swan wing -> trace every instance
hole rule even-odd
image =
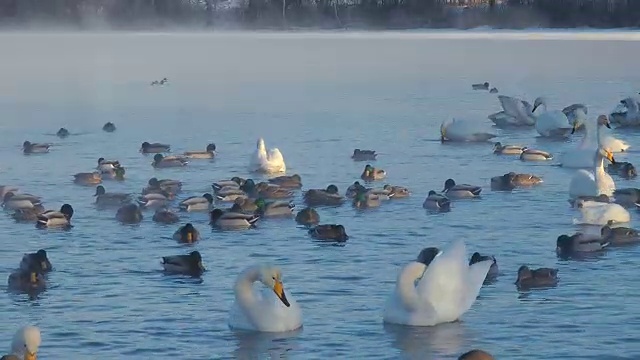
[[[268,160],[269,166],[277,172],[282,172],[286,171],[286,168],[283,156],[281,152],[280,152],[278,148],[275,148],[270,150],[268,156]]]
[[[567,134],[571,129],[569,122],[565,114],[561,111],[553,110],[555,111],[548,111],[543,113],[537,118],[535,126],[539,134],[543,136],[554,136]]]
[[[579,169],[572,178],[570,184],[569,190],[569,194],[571,198],[576,198],[580,196],[597,196],[599,195],[597,186],[594,175],[592,172],[583,169]]]
[[[499,95],[498,98],[504,111],[506,114],[516,118],[520,116],[522,109],[524,109],[523,101],[517,98],[501,95]]]
[[[602,226],[607,224],[611,220],[617,223],[625,223],[630,221],[630,215],[628,211],[621,206],[617,204],[600,203],[591,201],[583,202],[583,206],[580,210],[582,218],[580,219],[574,219],[574,224],[597,225]]]

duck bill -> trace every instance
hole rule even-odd
[[[32,284],[36,284],[37,282],[37,274],[34,272],[33,271],[30,275],[30,281]]]
[[[282,282],[278,281],[274,286],[273,291],[282,302],[285,306],[290,307],[290,303],[287,299],[284,291]]]
[[[191,243],[192,241],[193,243],[193,234],[190,232],[188,232],[186,236],[187,240],[187,242]]]
[[[47,270],[48,268],[47,263],[43,261],[41,263],[41,267],[43,270]]]
[[[24,360],[37,360],[37,355],[36,353],[32,353],[28,351],[26,351],[24,356]]]

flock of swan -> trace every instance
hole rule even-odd
[[[558,238],[558,252],[563,254],[598,251],[611,244],[626,244],[640,242],[638,231],[617,225],[631,221],[627,208],[640,205],[640,189],[617,189],[611,173],[624,177],[635,177],[634,165],[616,163],[613,153],[628,151],[629,145],[607,132],[611,127],[611,118],[620,126],[640,126],[638,99],[628,98],[611,114],[589,119],[586,105],[575,104],[560,110],[548,110],[545,98],[536,99],[533,105],[520,99],[499,95],[503,110],[488,117],[499,127],[535,127],[540,136],[561,139],[583,133],[579,146],[560,155],[560,166],[578,169],[568,185],[569,202],[579,209],[582,216],[576,223],[602,226],[601,236],[594,237],[579,233],[571,236],[563,235]],[[395,287],[381,312],[383,322],[411,326],[432,326],[458,320],[472,307],[485,281],[498,274],[496,258],[476,253],[468,260],[464,241],[456,240],[445,249],[427,248],[399,271]],[[178,203],[180,209],[189,212],[210,212],[210,225],[223,229],[252,228],[260,218],[274,216],[293,216],[293,207],[287,200],[294,190],[302,187],[300,175],[287,176],[284,156],[277,148],[268,149],[261,137],[249,161],[249,171],[274,176],[269,181],[256,184],[250,179],[235,178],[216,182],[212,185],[215,195],[192,196]],[[262,332],[284,332],[299,329],[303,324],[303,309],[285,289],[280,268],[270,265],[252,265],[239,274],[234,286],[235,301],[229,313],[228,325],[234,329]],[[180,221],[169,207],[183,184],[177,180],[153,178],[137,199],[130,194],[107,192],[101,183],[105,180],[123,181],[126,169],[117,161],[100,158],[95,172],[75,174],[74,182],[79,185],[96,186],[96,206],[117,208],[115,218],[124,223],[142,222],[142,209],[155,209],[153,221],[167,223]],[[334,184],[322,189],[309,189],[303,195],[308,206],[297,214],[296,221],[309,226],[309,234],[316,239],[331,241],[346,241],[348,237],[342,225],[321,223],[313,206],[340,206],[347,197],[358,207],[374,207],[391,198],[409,196],[408,188],[386,185],[382,188],[367,188],[357,181],[341,196]],[[35,223],[39,228],[72,227],[73,208],[67,203],[58,210],[45,210],[40,197],[21,193],[15,186],[0,186],[4,209],[13,210],[15,220]],[[25,254],[16,271],[9,276],[9,288],[29,293],[46,287],[46,273],[52,270],[46,251],[42,249],[35,253]],[[140,152],[155,155],[152,164],[154,168],[182,167],[197,159],[212,159],[217,156],[215,144],[209,144],[204,151],[193,151],[178,155],[167,155],[171,145],[143,142]],[[422,207],[437,211],[450,211],[450,201],[479,197],[482,187],[466,184],[456,184],[453,179],[447,179],[441,192],[429,191]],[[440,136],[442,142],[486,142],[497,136],[480,129],[477,123],[454,119],[441,123]],[[25,326],[17,331],[12,342],[11,353],[1,359],[36,359],[41,340],[40,330],[34,326]],[[163,257],[164,271],[199,277],[205,269],[199,252],[195,251],[188,254]],[[556,285],[556,269],[530,269],[523,265],[518,271],[517,286],[529,288]],[[505,156],[519,156],[522,161],[550,161],[555,157],[543,150],[517,145],[494,143],[494,153]],[[521,186],[532,186],[542,183],[542,179],[532,174],[510,173],[490,179],[493,190],[509,190]],[[174,239],[186,243],[197,241],[200,234],[190,222],[175,231]],[[368,184],[385,178],[386,172],[367,164],[360,178]],[[50,145],[25,141],[22,148],[25,154],[48,153]],[[357,161],[376,161],[376,151],[356,149],[351,157]],[[473,350],[459,357],[466,360],[492,359],[491,355],[480,350]],[[113,132],[117,129],[112,122],[103,126],[104,132]],[[62,138],[70,135],[63,127],[56,134]],[[226,202],[233,204],[229,210],[219,207]],[[603,168],[605,159],[611,163],[607,171]]]

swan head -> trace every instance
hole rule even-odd
[[[545,106],[546,108],[546,99],[543,97],[539,97],[535,99],[534,104],[532,110],[533,113],[537,108],[541,106]]]
[[[610,122],[607,116],[608,115],[599,115],[597,119],[597,125],[599,126],[603,125],[610,129],[611,129]]]
[[[261,151],[266,151],[266,147],[263,138],[259,138],[257,141],[257,149]]]
[[[417,257],[416,260],[418,262],[428,266],[434,259],[438,254],[440,251],[438,248],[434,247],[428,247],[421,250],[421,251]]]
[[[443,192],[445,192],[450,189],[454,187],[455,187],[456,184],[454,180],[452,179],[447,179],[444,184],[444,187]]]
[[[285,306],[290,307],[290,304],[286,297],[283,286],[281,272],[278,268],[267,266],[260,268],[260,280],[264,285],[273,290],[276,295],[282,302]]]
[[[599,155],[608,160],[613,164],[617,163],[616,162],[612,152],[608,149],[603,148],[599,148],[598,151],[598,155]]]
[[[12,353],[15,355],[21,355],[23,360],[36,360],[39,347],[41,343],[41,336],[39,328],[32,326],[25,326],[17,331],[14,336],[12,342]]]

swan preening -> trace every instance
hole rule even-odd
[[[611,122],[623,127],[640,126],[640,99],[636,96],[630,97],[621,100],[617,107],[612,111],[611,116]]]
[[[234,329],[264,332],[283,332],[295,330],[302,326],[302,311],[291,295],[287,296],[284,289],[281,272],[278,268],[266,265],[249,267],[239,275],[234,286],[235,300],[229,315],[229,326]],[[266,287],[259,291],[253,287],[257,281]]]
[[[251,171],[270,174],[275,173],[281,173],[286,171],[286,166],[282,155],[278,148],[271,149],[267,152],[264,140],[260,137],[257,142],[257,147],[251,159],[250,165]]]
[[[448,141],[459,142],[480,142],[487,141],[497,136],[496,135],[483,131],[482,126],[479,122],[469,121],[470,120],[448,119],[443,121],[440,127],[441,139],[442,142]]]
[[[402,268],[397,278],[396,286],[385,306],[383,320],[388,323],[415,326],[434,326],[438,324],[456,321],[467,311],[471,308],[477,297],[488,272],[493,262],[489,260],[479,262],[469,266],[464,242],[460,240],[454,242],[448,249],[439,253],[428,266],[419,262],[411,262]]]

